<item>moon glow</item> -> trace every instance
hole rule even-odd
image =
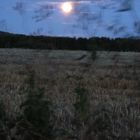
[[[73,4],[70,2],[63,2],[61,5],[61,9],[63,13],[68,14],[70,14],[72,12],[73,8]]]

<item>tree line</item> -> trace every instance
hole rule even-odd
[[[39,36],[32,36],[13,34],[0,32],[0,48],[11,48],[38,49],[51,49],[58,50],[56,49],[65,50],[92,50],[94,49],[102,51],[129,51],[140,52],[140,39],[138,38],[118,38],[114,39],[102,37],[95,37],[87,39],[88,38],[79,38],[61,37],[57,37]]]

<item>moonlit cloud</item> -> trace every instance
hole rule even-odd
[[[125,4],[129,1],[127,0],[6,0],[1,2],[0,7],[0,21],[6,21],[7,28],[10,32],[21,33],[29,34],[29,33],[49,35],[49,34],[54,35],[61,35],[68,36],[66,35],[77,36],[94,36],[92,35],[99,36],[122,36],[126,34],[136,35],[140,35],[140,13],[139,15],[140,0],[128,0],[133,2],[133,7],[129,8],[129,4]],[[73,11],[67,15],[62,12],[60,7],[62,3],[67,2],[65,1],[70,1],[73,5]],[[0,28],[5,31],[5,28],[2,23]]]
[[[19,9],[20,7],[20,12],[24,11],[22,10],[27,11],[33,11],[41,6],[46,5],[50,5],[54,6],[54,10],[59,7],[62,3],[66,1],[66,0],[46,0],[48,1],[44,0],[36,0],[35,2],[33,1],[32,3],[32,0],[31,1],[27,1],[23,0],[24,1],[18,1],[20,2],[17,1],[16,5],[14,5],[11,7],[7,5],[1,6],[0,4],[0,9],[3,10],[1,9],[6,10],[11,10],[13,8]],[[99,5],[110,4],[114,1],[110,0],[68,0],[69,1],[76,5]]]

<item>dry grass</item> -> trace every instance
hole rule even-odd
[[[114,64],[111,62],[110,64],[98,65],[97,63],[99,60],[93,63],[83,63],[75,61],[53,60],[43,60],[46,64],[38,63],[42,60],[35,60],[36,63],[29,64],[25,63],[21,63],[21,65],[12,62],[11,64],[8,63],[0,65],[0,97],[3,101],[6,109],[7,116],[10,118],[14,118],[21,113],[19,106],[25,99],[26,93],[25,93],[27,85],[26,80],[28,76],[29,71],[35,71],[35,82],[37,86],[45,88],[45,93],[46,97],[50,99],[53,103],[56,120],[54,127],[58,128],[62,128],[67,131],[67,135],[56,138],[59,140],[74,138],[91,140],[89,139],[95,139],[99,140],[105,138],[108,140],[111,139],[115,140],[128,139],[134,138],[132,139],[140,138],[140,133],[139,129],[140,125],[139,97],[140,93],[140,72],[139,65],[118,64]],[[80,123],[79,133],[71,121],[74,119],[74,105],[76,101],[76,95],[75,90],[80,84],[88,91],[89,95],[88,99],[90,104],[88,121],[81,125]],[[99,122],[106,123],[105,129]],[[107,118],[104,118],[105,113]],[[121,52],[121,58],[123,55]],[[114,114],[116,115],[114,119]],[[39,57],[41,58],[41,54]]]

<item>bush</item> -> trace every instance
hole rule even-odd
[[[53,134],[52,133],[51,114],[51,108],[50,110],[51,103],[45,98],[43,89],[36,86],[35,85],[34,80],[35,82],[34,76],[34,72],[31,72],[29,76],[29,85],[27,91],[27,98],[23,104],[22,103],[21,108],[23,111],[23,116],[19,118],[19,123],[18,127],[19,131],[18,133],[23,136],[23,140],[42,140],[51,139]]]
[[[0,101],[0,139],[5,140],[6,140],[6,116],[4,108],[4,106],[1,100]]]
[[[76,101],[74,105],[75,111],[74,120],[72,121],[73,129],[74,130],[71,137],[75,139],[81,140],[82,138],[83,140],[83,136],[85,133],[86,128],[90,113],[89,108],[90,106],[88,94],[89,96],[89,94],[87,90],[84,86],[80,85],[75,89],[76,97]]]
[[[84,120],[85,122],[88,117],[89,113],[89,105],[88,92],[83,86],[79,86],[75,89],[76,95],[76,103],[74,104],[75,110],[75,116],[78,117],[79,120],[83,122]]]
[[[93,61],[96,59],[97,55],[96,49],[93,49],[91,52],[91,57]]]

